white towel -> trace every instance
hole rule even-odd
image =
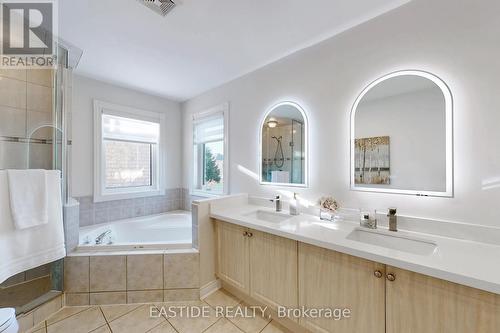
[[[48,205],[48,223],[36,227],[24,229],[17,229],[15,228],[10,207],[10,203],[7,172],[0,170],[0,283],[7,279],[8,277],[27,270],[62,258],[66,256],[64,237],[61,191],[60,172],[56,170],[46,171],[46,178]]]
[[[47,204],[47,195],[46,172],[45,170],[28,169],[30,170],[7,170],[9,187],[10,205],[12,215],[14,223],[17,229],[24,229],[41,225],[48,223]]]

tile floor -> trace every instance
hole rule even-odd
[[[229,315],[229,311],[225,316],[216,313],[216,309],[228,308],[246,310],[246,305],[232,295],[223,290],[219,290],[202,301],[192,302],[174,303],[135,304],[70,307],[64,307],[28,332],[33,333],[107,333],[111,332],[116,333],[224,333],[276,333],[289,332],[274,321],[260,315],[250,318]],[[185,306],[194,307],[202,306],[207,315],[203,317],[191,318],[180,315],[183,310],[186,315]],[[150,316],[151,311],[160,315]],[[165,311],[174,311],[176,315],[170,314]]]

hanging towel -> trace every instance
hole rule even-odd
[[[29,170],[7,170],[9,187],[10,205],[13,221],[17,229],[24,229],[41,225],[48,223],[47,205],[46,170],[27,169]]]
[[[66,254],[63,228],[62,205],[60,172],[56,170],[51,170],[45,171],[46,175],[46,190],[48,223],[34,227],[23,229],[17,229],[13,221],[10,203],[9,185],[7,171],[0,170],[0,283],[12,276],[18,273],[64,258]]]

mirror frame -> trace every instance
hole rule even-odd
[[[356,99],[351,110],[350,123],[350,189],[354,191],[389,193],[411,195],[422,196],[445,197],[452,198],[454,194],[453,155],[453,97],[451,91],[446,83],[442,79],[431,73],[419,70],[401,70],[383,76],[370,83],[367,87],[365,87]],[[364,96],[374,87],[382,82],[392,78],[406,75],[419,76],[430,80],[436,84],[441,90],[445,99],[445,118],[446,140],[446,191],[407,190],[401,189],[392,189],[376,188],[360,186],[355,184],[355,173],[354,168],[355,148],[354,144],[355,140],[355,117],[358,106]]]
[[[259,140],[258,165],[260,185],[267,185],[283,187],[298,187],[305,188],[309,187],[309,137],[308,139],[309,131],[309,124],[307,115],[304,109],[297,103],[289,101],[284,101],[274,105],[267,110],[259,123]],[[305,171],[304,178],[304,183],[299,184],[289,183],[279,183],[267,182],[263,181],[262,172],[262,140],[263,130],[265,123],[266,118],[270,115],[272,111],[279,107],[286,105],[294,107],[301,112],[302,116],[304,120],[304,128],[305,126],[304,135],[304,148],[305,146],[304,152],[305,160],[304,167]]]

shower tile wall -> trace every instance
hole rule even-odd
[[[0,138],[0,169],[16,168],[20,169],[29,167],[48,169],[52,169],[52,144],[39,141],[30,144],[26,142],[28,138],[46,140],[52,139],[52,130],[48,126],[53,124],[53,71],[41,69],[25,70],[18,70],[0,70]]]
[[[165,195],[142,198],[128,199],[94,203],[91,196],[75,198],[80,202],[80,209],[79,222],[80,226],[87,226],[97,224],[105,223],[122,219],[157,214],[165,212],[184,209],[183,198],[181,189],[167,189]]]

